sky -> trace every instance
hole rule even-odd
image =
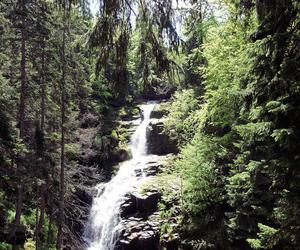
[[[94,17],[99,9],[99,0],[89,0],[90,4],[91,11],[93,15]]]
[[[218,9],[218,5],[216,0],[208,0],[209,3],[212,8],[213,6],[215,17],[218,19],[222,20],[223,15],[224,17],[224,12],[220,9]],[[184,2],[186,1],[183,0],[172,0],[173,9],[174,8],[180,8],[178,9],[185,8],[190,8],[193,6],[187,2],[189,1]],[[90,8],[93,15],[95,17],[99,9],[99,1],[101,0],[89,0],[90,4]],[[176,29],[178,34],[182,37],[183,37],[182,30],[182,25],[181,21],[176,21]],[[180,15],[182,15],[178,12],[175,12],[175,16],[176,20],[180,19]],[[131,21],[131,22],[134,28],[135,24],[135,19],[133,15]]]
[[[99,9],[99,0],[89,0],[90,4],[91,11],[94,16],[95,16]],[[178,8],[188,7],[188,5],[186,2],[185,4],[183,0],[178,0]],[[177,7],[177,0],[172,0],[172,3],[174,7]]]

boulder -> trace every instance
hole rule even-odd
[[[147,85],[143,95],[140,97],[147,100],[157,100],[170,99],[173,93],[175,92],[176,88],[172,85],[165,82],[152,82],[152,84],[151,85]]]
[[[146,176],[144,177],[154,176],[161,172],[164,164],[162,161],[156,160],[158,161],[148,162],[141,168],[135,169],[135,173],[137,177],[139,177]]]
[[[130,154],[129,150],[123,149],[125,148],[120,148],[118,151],[117,156],[118,154],[118,161],[121,162],[129,160],[131,158],[131,154]]]
[[[156,250],[164,248],[169,250],[178,249],[178,245],[180,244],[180,238],[178,234],[171,234],[166,237],[160,236],[160,227],[162,223],[166,223],[161,218],[158,209],[158,202],[163,198],[158,190],[152,186],[150,186],[142,191],[135,190],[127,194],[121,206],[121,221],[119,225],[118,232],[119,237],[114,250],[136,250],[140,249],[147,250]],[[143,168],[136,169],[135,172],[138,177],[143,176],[156,176],[164,167],[168,166],[169,162],[174,156],[173,154],[163,155],[164,156],[154,155],[148,155],[146,159],[145,158],[146,163]],[[170,220],[170,225],[174,232],[178,231],[177,224],[175,220],[174,221]]]
[[[120,229],[120,238],[116,245],[116,249],[125,250],[134,250],[138,249],[149,250],[154,250],[159,249],[159,232],[157,227],[152,227],[150,222],[139,217],[131,217],[121,221],[122,225],[122,229]]]
[[[152,163],[148,163],[143,170],[144,174],[146,177],[150,176],[154,176],[158,174],[160,171],[161,166],[162,168],[162,164],[157,163],[151,164]]]
[[[150,115],[150,119],[160,119],[168,115],[169,111],[169,103],[167,102],[164,102],[157,104],[152,111]]]
[[[160,197],[161,199],[161,194],[157,191],[150,191],[145,194],[141,195],[139,194],[133,195],[133,197],[135,200],[136,204],[136,208],[138,212],[145,213],[150,213],[156,210]]]
[[[167,113],[166,111],[162,110],[153,110],[151,113],[150,118],[153,119],[160,119],[164,117]]]
[[[136,213],[136,203],[132,196],[128,196],[125,200],[123,204],[120,207],[121,212],[120,213],[122,218],[126,217],[132,214]]]
[[[127,195],[122,205],[121,206],[121,217],[126,218],[131,215],[134,214],[138,213],[144,215],[144,214],[148,214],[155,211],[157,208],[158,203],[161,197],[161,194],[156,190],[152,190],[154,191],[149,191],[144,194],[136,193]]]
[[[160,120],[152,120],[147,128],[147,143],[148,154],[165,155],[171,153],[178,153],[177,142],[177,141],[169,137],[164,131],[164,125],[162,121]]]

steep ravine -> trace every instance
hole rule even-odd
[[[156,179],[168,166],[173,159],[174,155],[172,154],[161,156],[149,155],[147,161],[144,171],[145,176],[141,185],[132,191],[126,194],[126,198],[121,206],[121,221],[119,230],[120,234],[120,237],[116,245],[116,249],[121,250],[132,250],[136,249],[151,250],[162,249],[163,245],[168,249],[174,249],[173,247],[177,246],[179,238],[177,234],[172,234],[163,233],[162,228],[165,222],[161,216],[160,206],[159,205],[166,202],[164,199],[159,183]],[[139,171],[135,175],[140,176]]]
[[[161,249],[162,245],[167,246],[168,250],[178,240],[178,236],[162,234],[162,227],[164,223],[161,219],[159,208],[159,203],[163,201],[161,190],[154,184],[155,176],[160,174],[172,161],[173,155],[169,153],[177,153],[176,142],[168,140],[168,138],[163,132],[163,128],[161,120],[165,113],[154,111],[150,117],[150,112],[155,106],[150,104],[140,106],[144,113],[144,121],[136,120],[123,122],[123,126],[127,124],[128,131],[134,132],[131,138],[131,143],[132,159],[126,162],[120,164],[120,168],[116,174],[109,183],[97,185],[98,193],[93,202],[89,219],[86,227],[85,238],[87,245],[87,249],[93,249],[97,250],[106,249],[139,249],[150,250]]]

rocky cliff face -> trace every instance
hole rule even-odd
[[[168,114],[167,107],[167,103],[163,103],[159,105],[152,112],[150,118],[151,116],[151,121],[147,129],[147,140],[148,144],[147,146],[148,150],[148,154],[160,155],[164,155],[172,153],[178,153],[177,143],[176,139],[172,138],[164,132],[164,119],[167,115]]]
[[[113,171],[113,166],[119,162],[124,161],[130,158],[130,154],[125,145],[129,142],[130,134],[134,131],[139,118],[137,109],[134,107],[112,108],[110,112],[107,116],[101,117],[92,114],[88,114],[79,121],[80,127],[77,132],[76,143],[71,144],[76,150],[70,151],[67,155],[68,159],[72,159],[74,172],[72,172],[70,177],[72,185],[72,191],[67,199],[67,211],[72,211],[72,213],[67,213],[67,217],[66,224],[69,230],[69,235],[73,234],[68,241],[70,241],[69,249],[84,249],[83,243],[81,237],[84,231],[86,222],[88,218],[90,208],[92,204],[93,197],[97,192],[94,187],[101,182],[105,182],[110,179]],[[74,239],[76,239],[76,245],[73,245]]]
[[[167,113],[165,104],[160,104],[151,112],[151,121],[147,129],[147,141],[148,155],[147,163],[143,171],[136,171],[137,177],[147,176],[143,179],[145,185],[135,190],[134,192],[128,193],[121,207],[121,216],[122,218],[119,230],[120,237],[116,247],[117,250],[136,250],[141,249],[145,250],[168,249],[168,250],[177,249],[180,241],[178,233],[172,233],[177,225],[175,220],[170,222],[170,226],[174,229],[168,233],[163,228],[166,224],[166,220],[161,217],[162,209],[159,207],[163,204],[165,205],[171,202],[163,195],[159,182],[155,181],[164,171],[168,171],[171,163],[173,162],[174,156],[178,151],[177,146],[177,142],[165,134],[163,120]],[[153,181],[157,183],[154,185],[148,185]]]
[[[165,155],[171,153],[178,153],[177,142],[177,141],[171,138],[164,132],[164,128],[163,119],[152,119],[152,120],[147,129],[148,147],[148,153],[150,154],[161,155]]]
[[[116,246],[116,250],[136,250],[140,249],[147,250],[166,249],[170,250],[174,249],[178,249],[179,239],[179,235],[175,233],[165,233],[162,229],[166,221],[162,220],[160,204],[165,204],[169,202],[163,195],[161,190],[158,186],[154,185],[147,186],[147,183],[155,178],[167,170],[169,163],[173,161],[174,156],[178,151],[177,146],[177,142],[164,133],[164,125],[163,121],[168,112],[165,104],[160,104],[151,112],[151,121],[147,129],[147,141],[148,155],[147,163],[143,171],[137,169],[136,173],[137,177],[147,176],[144,180],[146,187],[137,189],[133,192],[128,194],[121,207],[121,216],[122,218],[119,231],[120,238]],[[176,227],[175,221],[171,226]]]
[[[162,233],[161,227],[163,226],[164,222],[160,214],[159,203],[164,203],[165,201],[160,189],[154,186],[153,186],[142,189],[138,189],[131,193],[129,193],[121,206],[121,216],[122,218],[119,233],[120,237],[116,247],[117,250],[136,250],[140,249],[145,250],[157,250],[163,247],[170,250],[173,249],[177,249],[179,242],[179,235],[177,234],[170,235]],[[148,163],[144,170],[144,174],[146,177],[144,180],[145,184],[150,178],[154,178],[167,168],[169,163],[174,157],[174,155],[171,154],[163,156],[150,155],[148,158]],[[135,173],[139,176],[140,176],[140,173]]]
[[[98,170],[106,172],[107,167],[118,162],[126,160],[130,156],[125,147],[120,147],[120,143],[126,145],[139,122],[139,113],[134,113],[130,114],[126,111],[124,114],[114,121],[111,125],[106,121],[106,128],[99,129],[99,125],[95,122],[87,121],[80,132],[80,141],[82,141],[82,148],[79,160],[81,165],[82,173],[74,175],[78,182],[74,194],[74,204],[82,211],[72,219],[72,228],[78,235],[82,235],[84,228],[84,224],[88,217],[88,212],[91,205],[93,196],[96,194],[93,187],[100,182],[108,180],[110,176],[97,174]],[[167,233],[162,229],[166,221],[162,220],[161,213],[160,204],[166,204],[170,202],[164,197],[160,188],[154,185],[150,187],[137,189],[133,192],[127,194],[121,207],[121,221],[119,231],[120,238],[116,246],[116,250],[153,250],[165,248],[168,249],[177,249],[179,238],[178,234]],[[147,137],[149,153],[146,166],[143,170],[136,170],[136,176],[140,178],[147,176],[144,179],[145,184],[158,176],[163,172],[167,170],[174,157],[174,153],[178,152],[176,145],[177,142],[168,137],[164,132],[163,120],[168,111],[161,105],[156,108],[151,114],[151,122],[147,129]],[[175,221],[172,221],[172,227],[176,226]],[[87,176],[82,180],[82,174]]]

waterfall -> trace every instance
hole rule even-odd
[[[131,139],[130,147],[132,154],[132,159],[121,164],[118,172],[105,186],[104,193],[98,186],[98,195],[94,198],[85,234],[85,238],[88,243],[87,250],[113,250],[118,238],[118,227],[120,220],[120,206],[125,198],[125,194],[134,188],[138,183],[138,179],[135,174],[135,169],[143,169],[145,162],[145,157],[147,152],[146,143],[146,129],[150,121],[150,115],[155,105],[153,101],[141,106],[144,119],[142,119]]]

